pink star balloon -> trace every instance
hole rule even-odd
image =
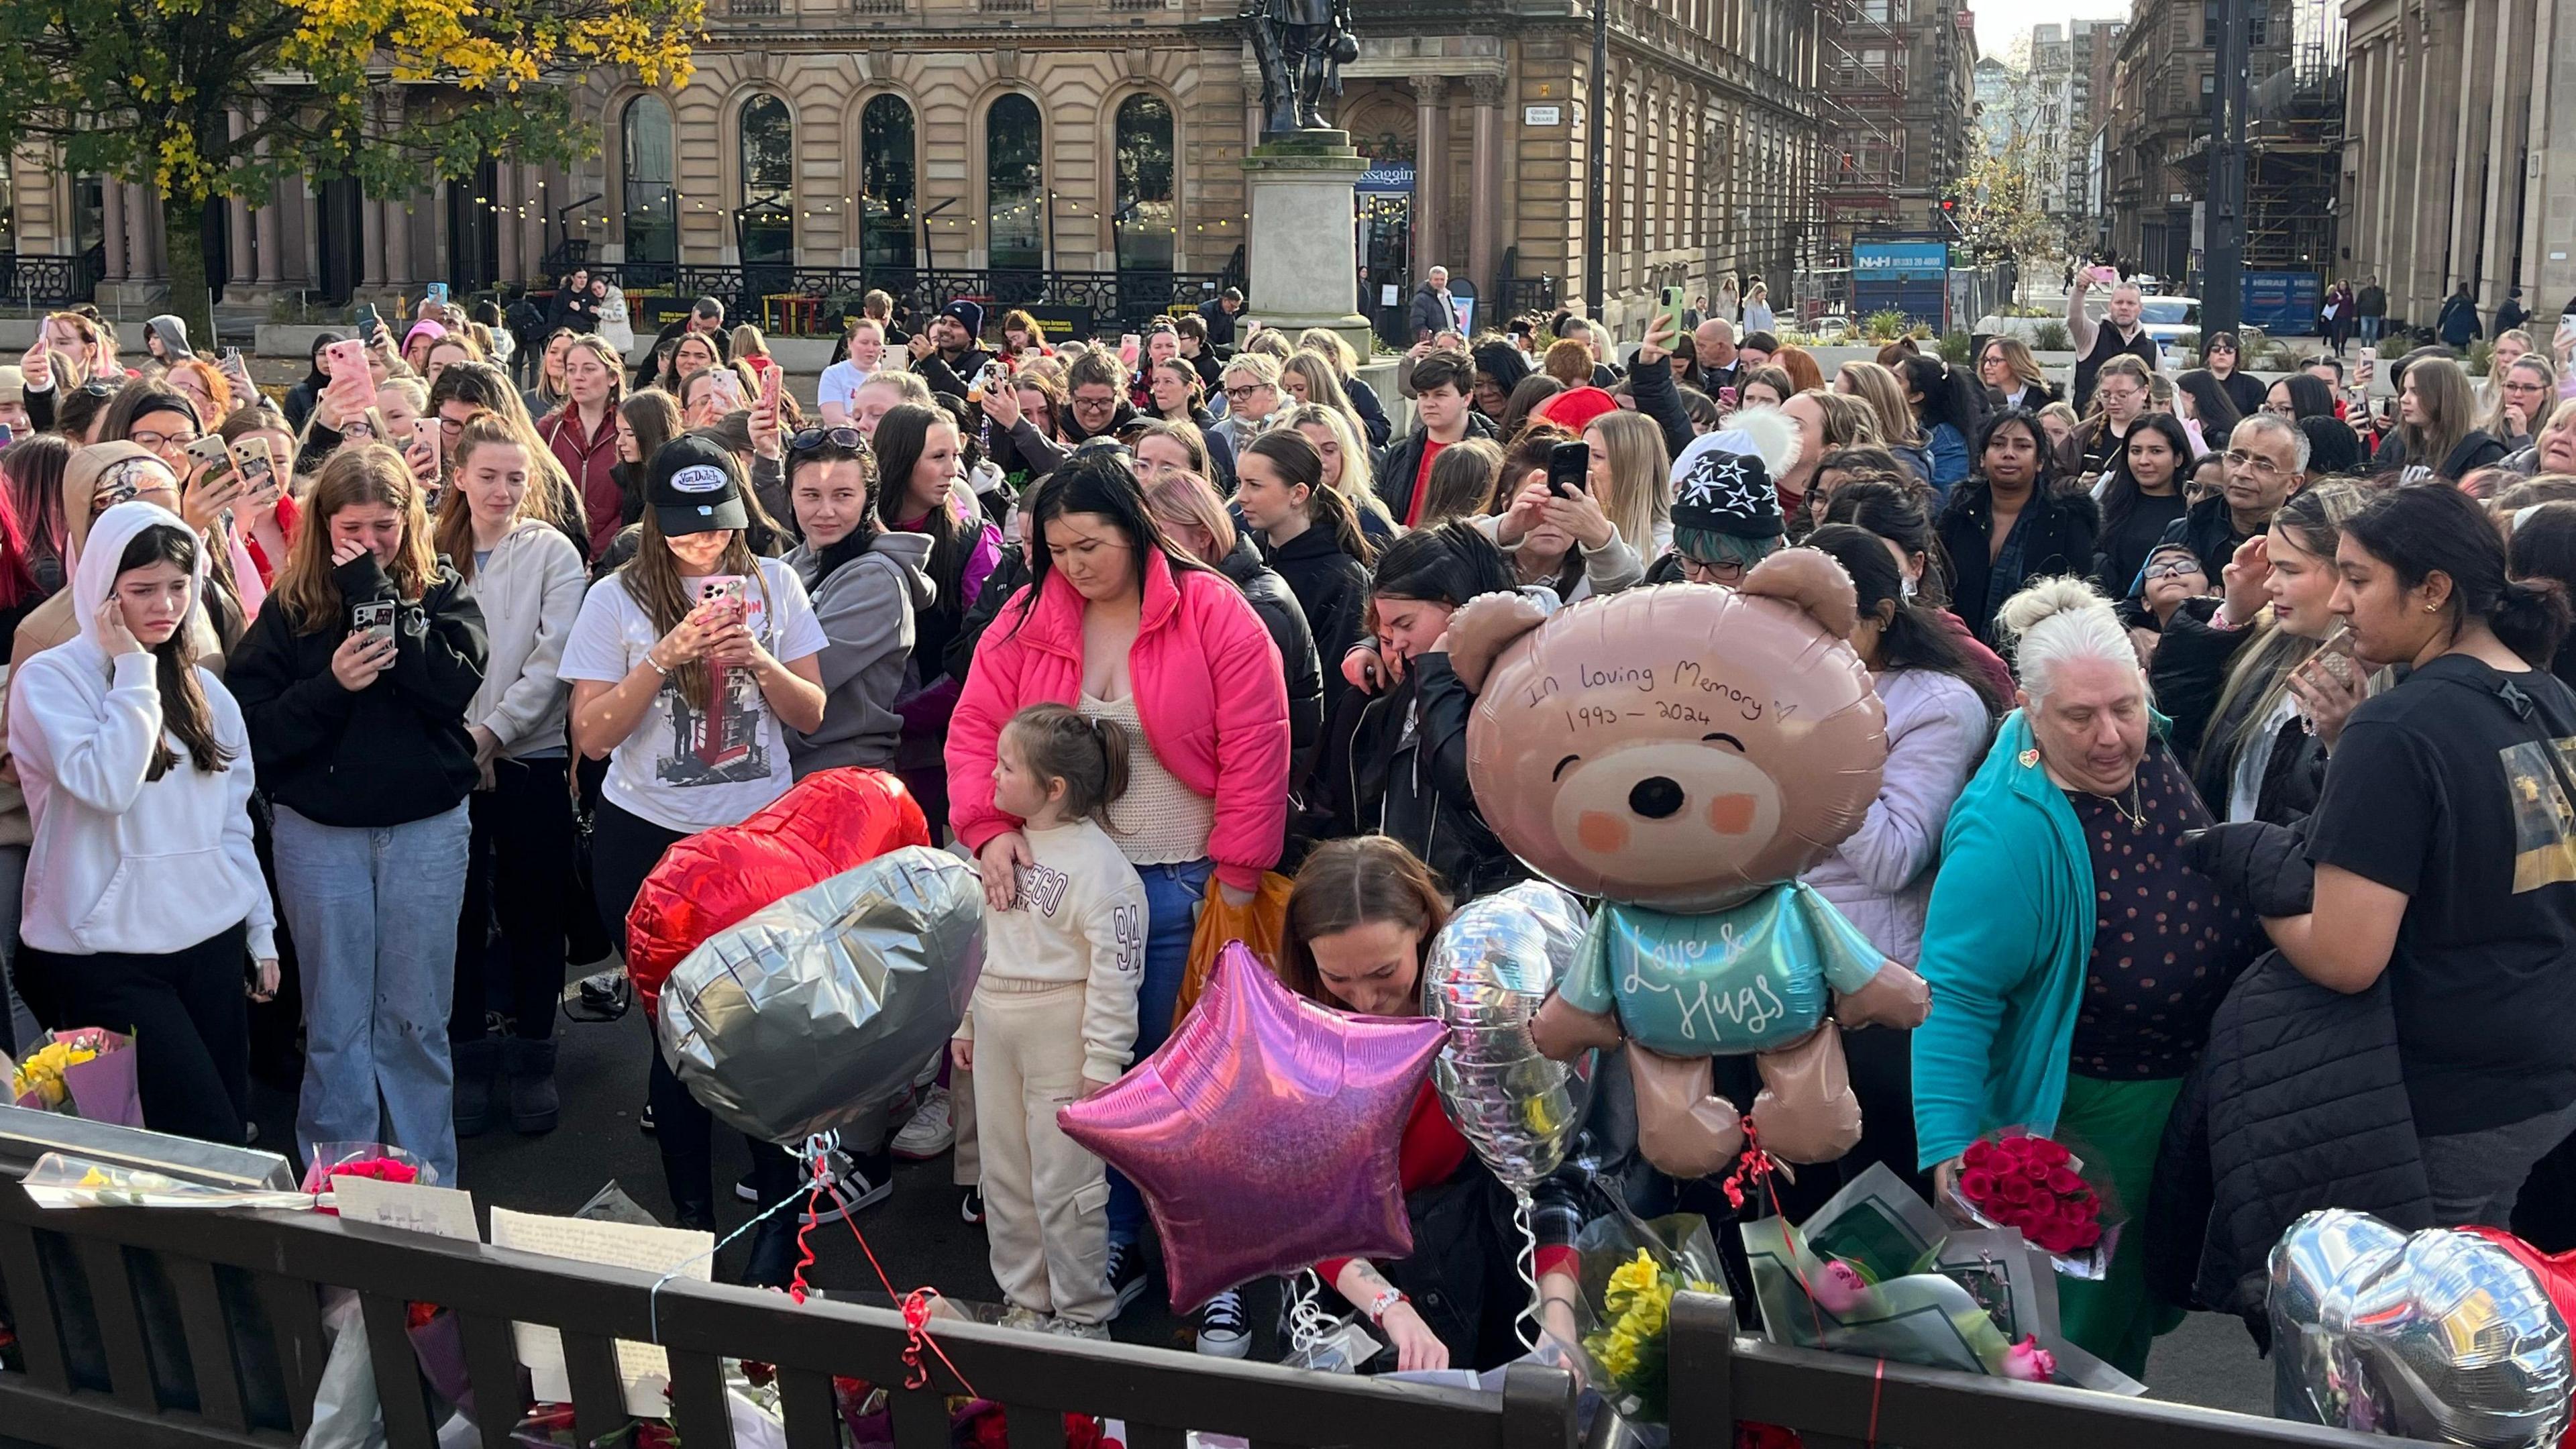
[[[1300,1269],[1331,1256],[1402,1258],[1413,1249],[1397,1164],[1402,1129],[1448,1029],[1436,1020],[1352,1016],[1333,1011],[1291,993],[1239,943],[1228,944],[1193,1011],[1160,1048],[1106,1091],[1058,1110],[1065,1133],[1137,1183],[1160,1233],[1173,1308],[1181,1312],[1251,1278]]]

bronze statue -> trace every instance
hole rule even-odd
[[[1340,66],[1357,59],[1358,45],[1351,24],[1348,0],[1248,0],[1243,15],[1263,77],[1264,135],[1331,129],[1320,108],[1324,94],[1341,95]]]

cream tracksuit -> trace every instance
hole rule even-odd
[[[1114,1305],[1105,1280],[1107,1183],[1102,1162],[1061,1133],[1056,1111],[1079,1096],[1084,1076],[1110,1082],[1124,1072],[1135,1038],[1146,929],[1146,899],[1140,879],[1104,830],[1089,820],[1025,831],[1035,863],[1020,872],[1010,909],[986,912],[985,968],[957,1037],[975,1042],[973,1084],[992,1272],[1010,1304],[1086,1324],[1105,1323]]]

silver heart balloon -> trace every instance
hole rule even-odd
[[[2361,1213],[2311,1213],[2292,1226],[2272,1255],[2272,1311],[2282,1376],[2298,1375],[2302,1417],[2351,1429],[2491,1449],[2539,1449],[2555,1443],[2569,1421],[2571,1391],[2576,1391],[2569,1328],[2536,1275],[2502,1246],[2475,1234],[2437,1228],[2405,1235]]]
[[[1423,975],[1426,1013],[1450,1027],[1450,1038],[1434,1068],[1434,1081],[1458,1130],[1504,1185],[1522,1194],[1558,1168],[1574,1141],[1588,1104],[1593,1061],[1589,1052],[1572,1064],[1549,1061],[1531,1043],[1528,1024],[1571,966],[1589,924],[1580,903],[1557,886],[1533,880],[1472,902],[1453,915],[1432,944]]]

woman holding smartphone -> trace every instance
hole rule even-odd
[[[37,657],[12,679],[11,748],[34,828],[29,872],[40,884],[23,923],[26,969],[48,978],[66,1020],[133,1035],[139,1091],[148,1127],[228,1145],[242,1144],[249,1105],[244,969],[254,994],[265,1000],[279,984],[273,909],[252,844],[249,747],[240,709],[188,646],[186,624],[205,576],[204,545],[175,515],[139,501],[112,507],[99,521],[71,589],[83,630],[78,638]]]
[[[619,528],[623,500],[613,471],[618,460],[615,419],[626,392],[621,360],[598,337],[585,335],[568,341],[563,367],[567,397],[560,407],[537,423],[538,434],[564,468],[582,501],[589,527],[592,558],[604,554]]]
[[[670,846],[702,830],[738,823],[784,794],[793,780],[786,730],[813,733],[822,723],[826,699],[819,656],[828,644],[800,578],[784,562],[754,557],[743,536],[749,522],[742,471],[731,453],[707,439],[686,435],[659,448],[649,460],[637,550],[631,562],[588,588],[557,672],[572,685],[571,741],[584,757],[611,761],[593,833],[593,882],[600,919],[622,947],[626,916],[645,878]],[[678,1224],[695,1228],[713,1227],[712,1117],[677,1081],[656,1050],[649,1069],[649,1103]],[[795,1222],[773,1219],[754,1247],[750,1280],[783,1285],[791,1259]],[[754,1143],[755,1174],[764,1202],[775,1202],[795,1187],[792,1161],[775,1147]]]
[[[392,448],[370,445],[343,449],[323,470],[275,595],[233,655],[227,679],[245,714],[260,783],[275,804],[274,853],[280,900],[298,950],[306,1002],[307,1064],[296,1128],[302,1150],[327,1141],[385,1141],[415,1153],[452,1183],[457,1172],[447,1025],[470,834],[466,798],[481,777],[465,712],[481,688],[488,649],[481,608],[456,571],[439,562],[416,480]]]
[[[448,1038],[455,1067],[454,1120],[459,1137],[480,1134],[490,1123],[495,1075],[506,1077],[509,1124],[523,1134],[550,1132],[559,1112],[552,1027],[564,979],[567,905],[578,892],[566,729],[568,692],[556,668],[588,587],[582,560],[562,529],[542,513],[541,457],[509,419],[487,410],[467,419],[452,448],[453,476],[438,522],[437,544],[483,609],[488,649],[485,674],[465,716],[481,778],[468,804],[473,830]],[[502,974],[511,1010],[495,1032],[487,1024],[487,976]]]

